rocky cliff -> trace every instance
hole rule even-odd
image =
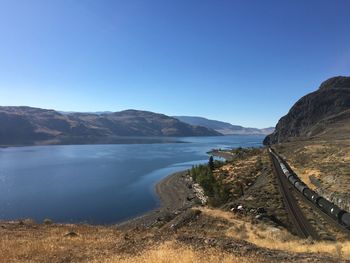
[[[298,101],[294,105],[287,114],[279,120],[273,133],[265,138],[264,144],[272,144],[284,142],[291,140],[316,137],[343,137],[350,133],[350,77],[338,76],[329,79],[322,83],[318,90],[303,97]]]

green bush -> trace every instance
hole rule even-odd
[[[215,178],[209,165],[200,165],[196,166],[193,166],[190,173],[194,181],[200,185],[203,189],[205,193],[209,200],[209,204],[215,206],[219,206],[227,202],[230,196],[230,192],[228,188],[220,181]]]

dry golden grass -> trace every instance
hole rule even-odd
[[[214,174],[218,174],[225,173],[226,175],[224,181],[226,183],[235,183],[236,181],[241,179],[239,175],[246,174],[247,172],[247,168],[249,168],[253,167],[257,160],[257,156],[250,156],[252,157],[248,157],[243,160],[236,160],[232,163],[227,164],[214,171]]]
[[[166,241],[159,244],[145,241],[145,245],[144,249],[137,249],[133,252],[133,245],[125,243],[125,233],[117,231],[111,227],[101,227],[74,225],[70,226],[66,225],[60,226],[37,226],[33,228],[32,225],[23,227],[13,226],[6,224],[7,230],[0,232],[0,263],[16,263],[21,262],[32,263],[43,262],[47,263],[62,262],[76,262],[109,263],[116,262],[125,263],[129,262],[142,263],[146,262],[163,263],[176,263],[180,262],[189,263],[211,262],[215,263],[236,262],[264,262],[252,256],[239,257],[213,248],[205,250],[196,250],[175,241]],[[72,237],[64,236],[71,231],[73,231],[79,235]],[[138,233],[143,236],[147,236],[148,232]],[[124,245],[126,250],[121,252],[120,248]]]
[[[207,247],[207,249],[197,249],[176,240],[178,234],[167,232],[167,239],[154,239],[158,231],[153,232],[150,230],[125,232],[111,227],[80,225],[54,225],[50,226],[30,224],[20,225],[16,223],[2,223],[0,229],[0,263],[14,263],[21,262],[32,263],[43,262],[48,263],[77,262],[108,263],[119,262],[123,263],[130,262],[140,263],[151,262],[169,263],[188,262],[243,262],[266,262],[266,258],[257,258],[256,254],[236,255],[226,252],[221,248]],[[255,225],[238,217],[232,213],[217,209],[201,208],[202,214],[206,217],[218,218],[223,227],[218,230],[213,226],[209,236],[216,235],[245,240],[264,248],[301,253],[307,252],[328,253],[343,259],[350,259],[350,242],[336,243],[317,242],[310,244],[291,235],[286,231],[262,225]],[[66,236],[70,231],[76,232],[78,236]]]
[[[0,232],[0,263],[25,262],[64,262],[63,259],[67,262],[76,262],[72,259],[79,257],[84,258],[93,258],[102,255],[112,253],[111,248],[116,246],[120,243],[122,235],[113,228],[105,227],[99,227],[78,225],[50,226],[37,226],[37,228],[30,226],[25,226],[21,227],[5,224],[6,229]],[[70,237],[65,235],[73,230],[78,236]]]
[[[102,260],[98,259],[91,261],[93,263],[138,263],[200,263],[206,262],[219,263],[239,263],[260,262],[264,262],[254,257],[237,257],[232,255],[215,249],[211,249],[204,251],[197,251],[183,245],[178,244],[175,242],[167,242],[158,247],[154,247],[150,249],[139,255],[133,256],[122,256],[116,255]]]
[[[272,227],[268,227],[261,224],[254,225],[249,222],[244,222],[241,218],[239,219],[232,213],[216,209],[202,208],[202,212],[210,216],[224,219],[234,224],[234,226],[225,231],[227,236],[245,240],[258,246],[270,249],[300,253],[326,253],[343,259],[350,260],[350,241],[334,242],[316,241],[312,242],[300,239],[294,236],[287,231],[282,229]]]

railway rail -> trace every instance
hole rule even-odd
[[[270,155],[276,176],[280,192],[283,198],[284,203],[289,217],[295,228],[297,235],[302,238],[306,238],[311,237],[315,240],[319,240],[319,237],[314,229],[310,224],[301,210],[290,190],[290,184],[285,176],[277,158],[270,152]]]
[[[289,185],[293,186],[292,189],[308,204],[316,210],[320,212],[324,219],[330,224],[334,226],[339,230],[344,233],[350,236],[350,213],[341,209],[336,205],[319,195],[315,192],[309,188],[300,179],[293,171],[291,168],[273,149],[269,148],[269,150],[272,160],[274,159],[274,166],[276,166],[282,176]]]

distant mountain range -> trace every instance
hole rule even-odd
[[[57,111],[30,107],[0,107],[0,145],[6,146],[13,145],[57,144],[77,144],[100,143],[113,143],[116,137],[125,136],[207,136],[223,135],[216,131],[205,127],[192,125],[182,122],[175,118],[164,115],[151,112],[134,110],[128,110],[111,113],[77,113],[75,112],[63,114]]]
[[[197,125],[206,127],[210,129],[212,129],[224,135],[266,135],[271,134],[274,130],[274,128],[272,127],[262,129],[254,128],[250,128],[244,127],[237,125],[233,125],[229,123],[220,121],[207,119],[202,117],[182,116],[174,116],[174,118],[176,118],[181,121],[187,123],[191,125]]]
[[[287,114],[278,121],[275,132],[265,138],[264,144],[272,144],[285,142],[294,140],[309,139],[314,137],[326,139],[334,139],[349,138],[350,130],[350,77],[338,76],[329,79],[322,83],[318,90],[306,95],[296,102]]]

